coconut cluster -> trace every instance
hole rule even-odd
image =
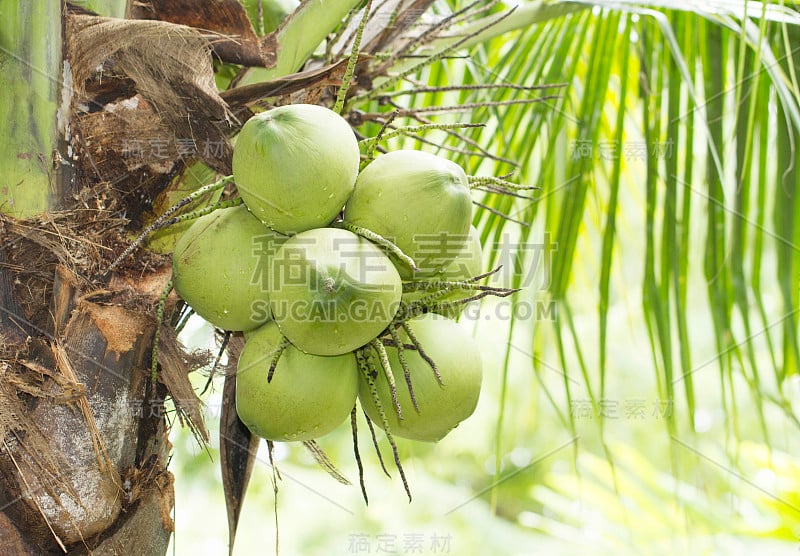
[[[438,441],[475,410],[481,383],[481,357],[471,337],[453,321],[466,294],[435,286],[468,280],[481,273],[481,247],[475,229],[471,227],[472,205],[468,180],[460,165],[423,151],[401,150],[380,155],[361,169],[361,152],[352,128],[337,113],[320,106],[299,104],[275,108],[252,117],[243,127],[234,145],[233,176],[243,205],[219,210],[198,219],[178,242],[173,257],[174,286],[179,295],[201,316],[220,329],[244,332],[246,342],[238,363],[236,404],[240,419],[254,434],[275,441],[304,441],[324,436],[348,418],[358,398],[368,418],[395,435],[423,441]]]

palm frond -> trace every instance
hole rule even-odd
[[[409,106],[485,103],[460,120],[486,125],[428,138],[445,149],[473,140],[493,156],[449,153],[474,174],[503,175],[518,168],[518,181],[543,187],[533,202],[487,191],[478,201],[489,208],[475,215],[483,243],[493,246],[487,265],[494,267],[500,258],[516,267],[510,287],[529,286],[519,302],[556,301],[558,319],[510,318],[505,362],[500,366],[500,402],[494,436],[496,471],[509,443],[516,444],[534,431],[511,429],[507,413],[515,411],[509,384],[518,382],[515,351],[529,353],[535,376],[526,383],[539,390],[574,435],[581,428],[574,408],[585,399],[595,417],[602,417],[604,404],[632,391],[619,383],[639,376],[656,402],[675,409],[658,423],[664,438],[695,438],[699,415],[718,406],[726,417],[722,424],[735,452],[739,441],[750,439],[773,447],[780,437],[771,418],[782,416],[785,428],[799,424],[787,392],[800,360],[798,341],[800,242],[797,139],[800,135],[800,98],[795,51],[800,39],[800,15],[784,3],[712,1],[699,5],[674,2],[530,2],[461,46],[470,47],[468,59],[452,59],[419,72],[407,96]],[[522,283],[524,273],[536,264],[535,248],[545,243],[545,233],[554,246],[552,264],[534,287]],[[541,105],[512,104],[533,98],[532,86],[565,84]],[[601,449],[611,465],[614,458],[603,440],[609,419],[595,419]],[[621,346],[619,326],[644,327]],[[681,461],[674,445],[668,450],[673,471]],[[637,350],[635,370],[623,359]],[[405,137],[400,145],[430,148]],[[484,84],[512,84],[505,89],[484,88]],[[498,245],[514,245],[509,257]],[[551,368],[563,370],[557,384]],[[520,227],[500,214],[528,224]],[[449,91],[454,82],[469,86]]]

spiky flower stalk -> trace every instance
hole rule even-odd
[[[410,367],[409,366],[405,354],[405,347],[396,328],[391,325],[388,329],[397,350],[398,358],[403,369],[406,382],[409,394],[414,408],[419,413],[419,408],[414,391],[411,379]]]
[[[361,140],[359,143],[373,149],[376,144],[382,140],[386,140],[400,136],[413,136],[421,131],[438,130],[446,130],[470,128],[484,127],[486,124],[476,123],[445,123],[427,124],[416,126],[406,126],[398,127],[388,132],[378,134],[377,136]],[[393,114],[400,114],[397,111]]]
[[[221,189],[233,181],[233,175],[224,177],[213,183],[200,188],[181,200],[171,207],[151,223],[112,263],[107,269],[105,274],[109,274],[140,245],[144,242],[151,233],[157,230],[181,221],[169,218],[181,208],[211,192]],[[192,219],[203,215],[196,213],[190,213]],[[225,208],[219,205],[214,205],[209,212],[218,208]],[[233,200],[237,204],[241,204],[241,200]],[[232,203],[225,206],[234,206]]]
[[[344,104],[348,89],[353,76],[359,52],[364,29],[370,13],[372,5],[372,0],[368,0],[354,37],[352,48],[344,76],[343,75],[342,83],[338,90],[336,102],[333,109],[337,114],[341,114],[344,107]]]
[[[379,396],[376,385],[377,371],[372,351],[372,347],[368,345],[356,352],[356,357],[359,369],[367,382],[369,387],[371,396],[376,405],[381,420],[381,424],[384,430],[393,452],[394,460],[410,503],[412,498],[409,486],[401,463],[397,446],[393,436],[390,431],[390,427]],[[381,452],[378,450],[379,458]],[[374,428],[373,431],[373,440],[374,438]]]

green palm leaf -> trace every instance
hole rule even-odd
[[[685,457],[669,437],[692,444],[704,411],[719,404],[726,419],[719,425],[731,442],[727,456],[736,462],[740,440],[787,448],[778,438],[799,423],[787,394],[798,364],[798,287],[800,243],[797,140],[800,135],[800,103],[795,52],[800,41],[800,15],[785,3],[707,2],[687,8],[682,2],[609,2],[527,2],[496,26],[469,39],[469,60],[448,60],[441,68],[424,70],[418,77],[429,85],[506,83],[518,86],[489,92],[480,88],[411,98],[414,105],[526,100],[533,94],[520,86],[564,84],[555,98],[539,105],[491,106],[474,110],[468,121],[487,123],[485,128],[462,133],[488,150],[492,157],[450,153],[474,174],[503,175],[514,169],[506,160],[519,162],[517,179],[543,187],[533,202],[489,193],[479,201],[490,209],[475,216],[485,245],[501,246],[506,233],[518,248],[510,257],[495,248],[486,263],[490,269],[501,259],[517,266],[510,286],[523,288],[523,271],[535,263],[530,244],[541,244],[547,232],[556,246],[545,290],[519,294],[518,303],[547,299],[557,302],[557,320],[510,318],[495,432],[495,483],[506,451],[537,431],[515,429],[508,416],[517,410],[510,388],[519,352],[528,353],[536,377],[527,381],[574,435],[583,429],[577,406],[587,403],[601,438],[595,444],[613,465],[615,451],[606,446],[609,402],[623,403],[621,382],[635,377],[623,359],[640,349],[636,378],[649,385],[639,389],[671,409],[661,423],[665,449],[676,473]],[[619,326],[626,324],[647,330],[631,343],[620,344]],[[437,136],[444,149],[465,145],[451,136]],[[524,227],[498,216],[500,212],[528,224]],[[611,465],[613,489],[620,488]],[[482,29],[480,20],[466,29]],[[581,450],[575,445],[573,465]]]

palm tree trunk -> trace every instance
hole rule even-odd
[[[80,273],[92,259],[80,250],[92,248],[86,235],[74,226],[79,213],[49,212],[75,204],[68,150],[71,87],[62,51],[64,4],[59,0],[44,0],[28,3],[0,0],[0,36],[2,51],[0,122],[6,148],[0,150],[0,169],[5,179],[0,189],[0,237],[0,545],[4,554],[117,554],[136,546],[139,554],[165,554],[172,529],[173,479],[165,467],[168,447],[164,409],[165,386],[151,382],[148,370],[155,321],[152,315],[153,293],[168,277],[168,270],[130,279],[122,272],[100,293]],[[96,199],[85,198],[87,210]]]

